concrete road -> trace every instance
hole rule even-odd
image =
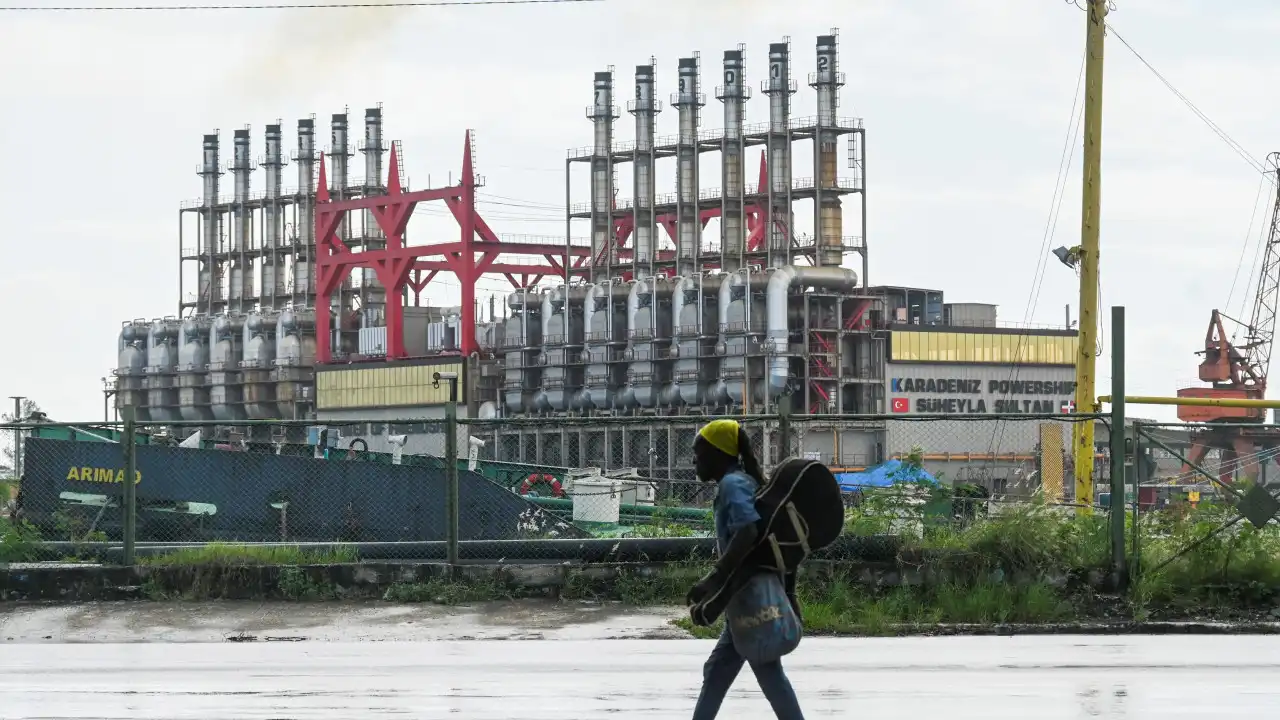
[[[0,718],[238,719],[411,717],[416,718],[595,720],[602,718],[688,718],[698,688],[700,667],[711,642],[681,640],[455,640],[343,642],[306,641],[130,644],[8,643],[0,644]],[[1045,720],[1104,717],[1148,720],[1275,717],[1280,708],[1280,637],[1144,637],[1122,638],[1029,637],[1023,638],[806,639],[786,663],[809,718]],[[720,716],[748,720],[772,717],[750,674],[744,671]]]

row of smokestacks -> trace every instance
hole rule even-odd
[[[319,160],[314,117],[297,120],[296,147],[291,156],[297,167],[297,187],[286,195],[282,182],[287,161],[281,123],[269,124],[264,129],[265,154],[254,161],[249,128],[233,131],[230,171],[234,190],[229,203],[220,198],[223,170],[219,134],[203,136],[201,224],[200,253],[205,266],[201,272],[199,312],[215,315],[227,312],[244,313],[259,309],[282,309],[285,304],[310,306],[314,293],[314,209]],[[365,159],[365,182],[360,186],[351,185],[349,163],[352,156],[347,113],[332,114],[329,151],[329,191],[334,200],[384,192],[383,155],[389,149],[384,140],[382,108],[376,107],[365,110],[364,142],[358,146]],[[352,218],[345,218],[338,231],[340,238],[353,249],[378,249],[386,246],[371,211],[365,211],[361,231],[353,238]],[[381,289],[372,270],[364,270],[361,285],[362,310],[369,311],[385,304],[385,291]],[[262,287],[256,292],[249,254],[253,250],[254,210],[262,212],[260,242]],[[264,186],[260,196],[252,195],[252,177],[256,167],[262,167]],[[293,205],[296,220],[290,237],[286,237],[285,207]],[[223,277],[228,270],[231,278],[228,298],[215,297]],[[291,261],[294,290],[290,297],[284,297],[286,268]],[[225,243],[223,221],[231,223]],[[350,305],[349,292],[343,304]]]
[[[759,189],[766,228],[767,267],[792,265],[793,253],[789,238],[792,226],[792,97],[797,89],[790,62],[790,44],[783,41],[769,46],[767,76],[760,85],[769,102],[769,118],[764,138],[767,156],[767,186]],[[723,103],[723,133],[718,142],[721,155],[721,269],[732,273],[745,265],[748,199],[745,156],[747,133],[745,105],[751,94],[743,48],[723,52],[722,83],[715,88],[715,97]],[[816,45],[816,69],[809,82],[817,93],[817,114],[813,126],[815,195],[814,224],[817,247],[815,265],[839,266],[843,261],[841,208],[838,194],[822,192],[837,187],[838,91],[845,81],[838,69],[838,35],[819,35]],[[678,60],[678,89],[670,99],[678,114],[676,201],[676,275],[683,276],[699,270],[699,240],[701,236],[699,154],[708,151],[706,138],[699,138],[700,112],[706,101],[701,85],[699,58],[691,57]],[[655,211],[655,116],[663,109],[655,91],[655,71],[653,63],[636,67],[634,99],[628,102],[628,111],[635,116],[634,179],[633,274],[640,280],[655,273],[657,223]],[[614,237],[614,121],[620,116],[614,102],[613,72],[597,72],[594,79],[594,103],[586,110],[595,127],[591,177],[591,211],[592,281],[603,281],[619,265]]]

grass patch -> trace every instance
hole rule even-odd
[[[968,584],[951,583],[935,586],[903,586],[880,590],[868,588],[849,577],[801,580],[797,589],[806,633],[816,635],[859,635],[880,636],[914,632],[938,624],[970,624],[1047,623],[1068,621],[1079,617],[1079,608],[1057,588],[1044,583],[1015,584],[999,582]],[[699,639],[718,637],[723,628],[723,618],[710,628],[696,627],[686,616],[673,622]]]
[[[258,565],[279,565],[284,566],[337,564],[357,562],[359,557],[354,549],[338,548],[331,550],[311,550],[287,546],[273,547],[216,543],[202,546],[182,549],[159,555],[140,556],[137,561],[143,565],[163,567],[181,566],[198,567],[218,566],[227,567]]]
[[[613,600],[636,606],[683,605],[686,593],[710,568],[710,564],[700,561],[682,561],[659,566],[647,566],[623,567],[615,574],[596,573],[590,570],[570,570],[560,593],[561,599],[599,601]]]
[[[403,603],[430,603],[449,606],[517,599],[525,594],[501,577],[495,575],[478,579],[464,578],[433,578],[424,582],[392,584],[385,592],[382,599],[390,602]]]
[[[15,562],[24,562],[36,560],[38,556],[38,549],[37,544],[41,538],[35,527],[21,520],[14,522],[4,515],[0,515],[0,563]]]

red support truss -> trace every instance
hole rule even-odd
[[[585,269],[592,260],[590,247],[545,243],[503,242],[476,209],[477,178],[473,165],[471,131],[466,132],[461,178],[459,185],[406,192],[399,181],[399,156],[392,145],[385,195],[342,200],[332,200],[328,187],[324,158],[321,154],[315,213],[317,363],[333,362],[331,297],[354,268],[371,268],[386,291],[386,358],[405,359],[403,313],[405,290],[411,290],[415,299],[441,271],[454,274],[461,288],[461,336],[458,347],[464,356],[476,351],[476,283],[484,274],[504,275],[515,287],[529,286],[546,276],[563,276],[567,258],[574,270]],[[419,202],[443,201],[461,228],[456,242],[437,242],[425,245],[405,245],[404,236],[409,219]],[[386,238],[386,248],[353,252],[339,238],[340,225],[349,212],[369,210]],[[744,208],[749,232],[747,248],[754,251],[764,243],[764,209],[752,204]],[[626,245],[632,231],[632,217],[620,217],[614,224],[617,257],[624,260],[631,255]],[[675,240],[676,218],[671,214],[654,218]],[[524,255],[540,258],[533,264],[500,260],[499,256]],[[702,225],[721,214],[717,207],[700,212]],[[761,154],[761,183],[766,182],[765,157]],[[673,251],[659,252],[659,260],[672,260]]]
[[[477,350],[475,335],[475,291],[477,279],[486,274],[534,276],[563,273],[564,245],[502,242],[475,208],[477,183],[468,131],[465,141],[461,182],[456,186],[407,192],[400,185],[398,166],[400,161],[393,145],[390,156],[386,195],[345,200],[332,200],[328,189],[323,155],[321,159],[315,215],[317,244],[316,283],[317,362],[325,363],[333,361],[331,297],[353,268],[372,268],[386,291],[387,359],[406,358],[403,331],[403,296],[407,287],[417,296],[441,270],[455,274],[461,287],[461,353],[466,356]],[[418,202],[444,201],[462,230],[458,241],[409,246],[404,243],[405,229]],[[386,249],[352,252],[337,235],[341,222],[348,211],[369,210],[386,237]],[[533,265],[498,261],[502,255],[535,255],[548,263]],[[568,254],[578,257],[576,264],[585,263],[589,248],[571,248]]]

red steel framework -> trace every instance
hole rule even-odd
[[[526,287],[549,275],[564,276],[566,263],[570,265],[569,275],[585,274],[591,252],[589,247],[543,243],[507,242],[500,239],[476,209],[476,189],[482,185],[474,171],[471,132],[466,132],[461,179],[458,185],[406,192],[399,181],[399,160],[394,144],[390,152],[386,195],[333,201],[328,187],[323,153],[321,157],[315,208],[317,363],[333,362],[331,297],[354,268],[371,268],[386,291],[386,359],[406,359],[403,331],[403,310],[406,291],[412,289],[416,298],[441,271],[453,272],[461,288],[461,327],[476,328],[476,283],[485,274],[501,274],[515,287]],[[443,200],[460,227],[460,238],[457,242],[405,245],[403,236],[417,203]],[[350,211],[369,210],[387,239],[385,249],[352,252],[339,237],[340,224]],[[749,203],[745,208],[749,233],[747,250],[755,251],[764,243],[763,208]],[[614,234],[619,260],[630,256],[626,243],[632,233],[633,217],[627,216],[615,219]],[[464,357],[478,350],[475,332],[463,331],[458,345]],[[676,216],[664,213],[655,219],[673,239],[676,234]],[[499,262],[502,255],[538,256],[545,264]],[[703,227],[721,212],[718,208],[708,208],[699,213]],[[761,157],[761,184],[768,182],[764,153]],[[672,260],[674,251],[660,252],[658,260]],[[718,262],[703,262],[705,269],[718,268]]]

